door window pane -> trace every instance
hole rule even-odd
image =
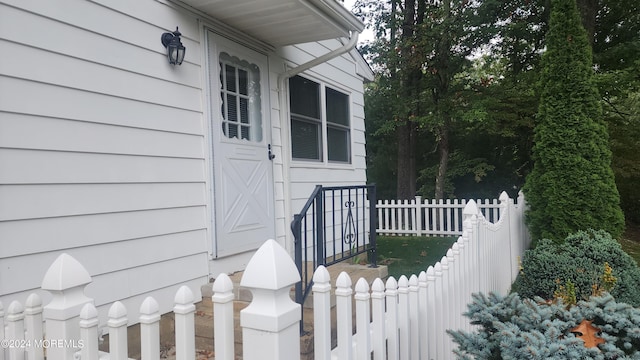
[[[222,118],[222,132],[228,138],[261,142],[263,132],[262,123],[260,81],[260,71],[258,66],[221,52],[220,57],[221,80]]]

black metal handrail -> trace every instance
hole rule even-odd
[[[355,258],[366,253],[369,257],[368,262],[371,267],[376,267],[376,202],[377,204],[375,184],[363,185],[328,187],[317,185],[300,212],[294,216],[291,226],[295,242],[295,262],[302,280],[295,287],[295,301],[302,305],[307,297],[311,289],[313,272],[321,265],[328,266],[346,260]],[[303,321],[301,321],[301,333],[303,330]]]

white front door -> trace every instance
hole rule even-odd
[[[213,248],[215,257],[220,257],[256,249],[266,240],[275,236],[274,224],[273,171],[270,153],[269,91],[267,56],[208,31],[211,110],[210,124],[213,156],[213,179],[214,185],[213,200],[215,213],[214,220],[215,234]]]

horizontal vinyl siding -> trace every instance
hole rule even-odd
[[[165,4],[151,0],[138,1],[0,0],[0,48],[14,54],[0,64],[0,241],[0,301],[6,304],[13,299],[24,301],[29,292],[37,290],[48,267],[61,252],[69,253],[86,267],[93,279],[85,293],[94,298],[104,324],[107,305],[119,299],[129,306],[130,321],[135,321],[140,303],[148,294],[158,298],[162,312],[170,312],[175,291],[183,284],[190,285],[198,300],[201,296],[199,286],[208,281],[208,235],[205,145],[203,124],[199,29],[196,19]],[[168,64],[159,36],[177,25],[183,34],[182,41],[187,48],[187,56],[182,66],[174,67]],[[49,293],[39,291],[48,300]]]

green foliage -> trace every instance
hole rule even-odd
[[[570,233],[591,228],[603,229],[618,237],[624,229],[624,218],[619,205],[620,201],[611,166],[611,153],[609,148],[607,127],[603,120],[599,94],[592,78],[591,48],[574,0],[553,0],[549,31],[547,35],[547,50],[543,56],[543,69],[541,77],[541,94],[533,148],[534,166],[526,181],[524,190],[530,209],[526,214],[533,240],[548,238],[559,242]]]
[[[474,332],[448,331],[459,347],[454,351],[460,359],[541,359],[640,359],[640,310],[623,303],[616,302],[613,297],[607,294],[601,297],[594,297],[588,301],[581,301],[569,309],[562,303],[547,303],[541,300],[521,299],[518,294],[511,294],[504,298],[495,294],[473,294],[473,300],[465,314],[480,329]],[[582,340],[570,331],[584,320],[592,320],[594,325],[602,331],[597,335],[606,341],[597,348],[586,348]]]
[[[444,111],[453,111],[450,132],[450,171],[466,170],[460,165],[477,158],[496,168],[485,175],[480,183],[476,183],[473,172],[457,172],[465,175],[447,176],[449,196],[460,198],[491,197],[503,190],[517,192],[532,169],[533,120],[537,111],[541,88],[536,85],[541,76],[541,56],[549,47],[544,38],[549,29],[550,0],[510,1],[452,2],[452,22],[442,20],[438,7],[445,2],[373,0],[358,0],[355,11],[374,30],[376,40],[360,47],[378,76],[365,95],[366,110],[368,176],[371,181],[376,182],[385,198],[395,198],[397,171],[397,154],[398,140],[394,130],[401,119],[414,105],[418,110],[414,119],[419,125],[415,152],[416,172],[437,166],[436,145],[439,139],[434,130],[443,118],[436,116]],[[585,71],[595,69],[600,101],[609,133],[613,169],[622,207],[627,220],[640,224],[640,192],[636,190],[640,179],[640,44],[638,37],[640,29],[640,3],[636,0],[578,0],[584,24],[589,28],[588,35],[593,51],[594,66],[579,67]],[[404,8],[409,3],[423,7],[428,16],[405,44],[399,44]],[[422,70],[419,96],[407,96],[402,79],[395,71],[408,64],[418,65]],[[449,40],[464,43],[462,47],[454,48],[453,57],[475,46],[484,49],[462,63],[444,64],[442,55]],[[565,183],[573,185],[574,179],[587,175],[593,177],[580,181],[595,188],[601,173],[582,169],[581,164],[566,163],[565,171],[573,177]],[[433,188],[433,171],[426,170],[417,187]],[[445,94],[433,89],[437,78],[449,79],[450,90]],[[560,132],[554,141],[560,143],[574,135],[583,133],[584,129],[576,126],[573,132]],[[554,194],[579,199],[585,195],[577,193],[566,194],[563,188],[553,188]],[[620,223],[619,210],[609,212],[613,221],[593,220],[608,223],[613,227]],[[558,117],[578,113],[558,105]],[[576,213],[591,213],[591,206],[583,210],[578,203],[571,210]],[[413,59],[404,59],[402,49],[412,49]],[[589,204],[607,204],[606,195]],[[432,101],[435,94],[447,96],[437,104]],[[606,144],[606,135],[596,145]],[[585,148],[592,141],[582,141]],[[589,225],[595,228],[605,228],[601,225]]]
[[[472,178],[475,184],[480,183],[489,173],[495,169],[495,166],[488,164],[485,158],[467,158],[468,155],[464,154],[460,150],[456,150],[450,155],[448,169],[445,178],[444,186],[445,196],[453,197],[455,192],[454,179],[468,176]],[[433,180],[436,176],[438,169],[438,165],[434,165],[421,170],[418,180],[418,184],[421,185],[418,193],[424,197],[429,199],[435,192]]]
[[[601,288],[608,286],[612,295],[618,300],[636,306],[640,306],[640,269],[633,259],[623,251],[618,242],[605,232],[589,230],[571,235],[561,244],[548,240],[541,240],[534,249],[526,251],[522,259],[522,269],[513,285],[512,290],[527,298],[540,297],[546,299],[553,299],[559,289],[559,285],[565,286],[569,282],[574,285],[576,300],[586,299],[592,295],[594,283]],[[610,286],[612,278],[605,278],[607,265],[612,269],[609,275],[615,278],[615,286]]]

